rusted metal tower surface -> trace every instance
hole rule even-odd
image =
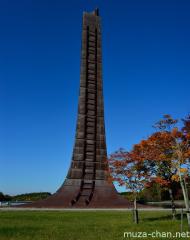
[[[104,110],[102,83],[102,57],[100,16],[97,9],[91,13],[84,12],[83,17],[81,62],[80,85],[80,89],[77,124],[75,141],[70,169],[66,178],[63,184],[55,194],[45,200],[39,201],[30,205],[34,207],[58,207],[73,208],[77,207],[84,208],[101,208],[128,207],[132,206],[129,202],[118,195],[113,185],[107,181],[107,155],[105,135]]]

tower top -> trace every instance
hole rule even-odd
[[[91,14],[95,16],[99,16],[99,8],[95,8],[92,12],[86,12],[86,11],[82,13],[85,14]]]
[[[93,11],[94,15],[99,16],[99,9],[97,8]]]

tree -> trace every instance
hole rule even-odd
[[[132,155],[128,152],[122,149],[121,149],[110,155],[109,160],[108,158],[111,180],[116,182],[121,186],[125,186],[128,191],[132,192],[133,197],[134,209],[134,222],[138,224],[138,217],[137,200],[137,196],[139,192],[143,189],[144,189],[146,182],[147,184],[148,178],[147,170],[145,167],[143,162],[140,162],[133,158],[132,159]]]
[[[159,184],[160,185],[162,189],[167,190],[169,193],[169,195],[171,203],[172,212],[173,220],[177,219],[176,218],[176,208],[174,199],[173,188],[175,181],[173,181],[173,176],[171,170],[167,171],[169,167],[165,161],[163,162],[163,166],[160,167],[159,165],[158,169],[157,176],[153,177],[152,176],[151,185],[155,183]]]
[[[189,228],[190,228],[190,208],[187,189],[186,180],[189,172],[188,172],[190,153],[190,144],[189,123],[189,119],[184,120],[184,126],[180,129],[175,126],[178,121],[174,119],[169,115],[165,115],[164,118],[157,122],[155,126],[158,131],[154,133],[146,140],[144,140],[134,146],[133,151],[134,154],[139,161],[148,161],[146,160],[152,161],[156,163],[156,165],[161,165],[165,162],[168,167],[168,171],[167,173],[169,177],[170,182],[168,184],[172,181],[179,181],[182,189],[186,209]],[[161,184],[164,181],[169,181],[162,177],[160,180]]]
[[[9,201],[13,198],[12,197],[8,195],[4,195],[1,191],[0,193],[0,201]]]

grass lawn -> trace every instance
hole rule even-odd
[[[97,211],[85,212],[55,211],[51,212],[45,211],[0,211],[0,240],[112,240],[133,239],[131,238],[123,237],[124,232],[131,231],[142,232],[165,231],[177,232],[180,231],[180,219],[173,221],[171,219],[170,211],[152,212],[153,211],[140,212],[140,221],[139,225],[132,224],[131,212],[113,211]],[[187,223],[185,218],[184,223],[184,231],[187,231]],[[143,238],[146,239],[168,239],[166,238],[150,238]],[[180,238],[184,240],[189,238]],[[135,239],[142,239],[140,238],[132,238]],[[177,237],[172,239],[178,239]]]

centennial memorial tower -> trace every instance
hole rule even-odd
[[[70,168],[67,176],[63,184],[55,194],[45,200],[39,201],[31,205],[37,207],[64,207],[68,208],[73,207],[128,207],[129,203],[120,196],[117,193],[113,185],[107,181],[107,155],[105,135],[104,114],[104,108],[102,82],[102,59],[101,36],[101,25],[98,10],[97,9],[91,13],[84,12],[83,16],[82,39],[81,66],[80,81],[80,89],[77,124],[75,141]]]

